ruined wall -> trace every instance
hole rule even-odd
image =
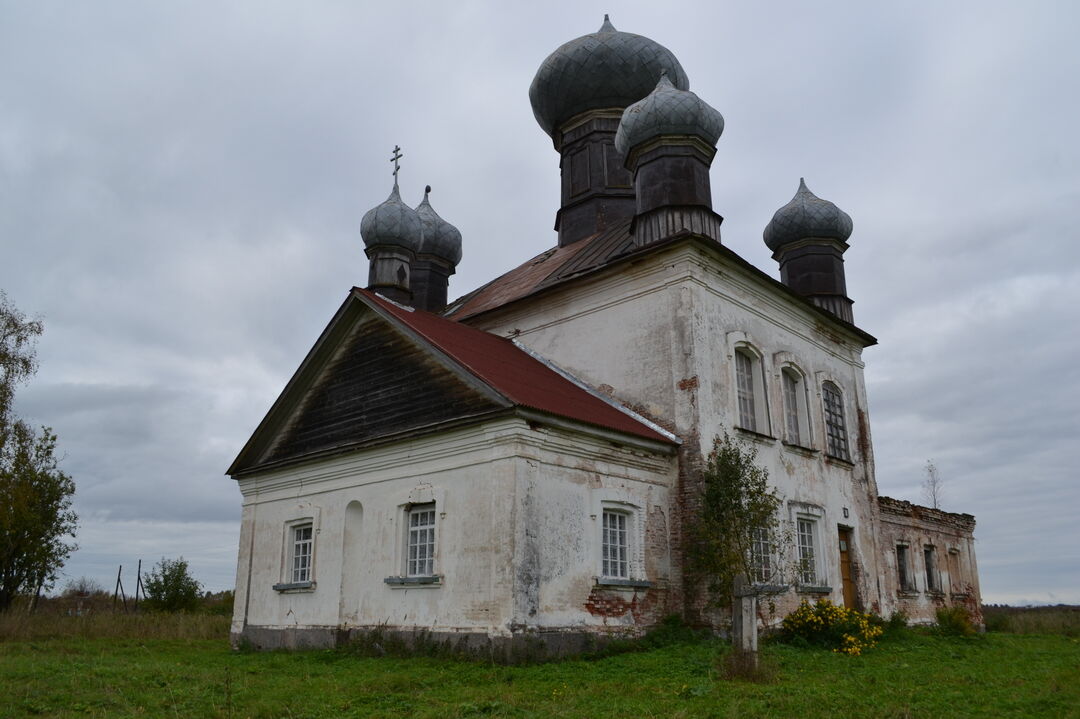
[[[883,613],[904,612],[913,623],[934,623],[936,610],[941,607],[962,606],[968,609],[976,623],[982,624],[981,603],[973,533],[976,519],[971,515],[952,513],[886,497],[879,497],[881,525],[880,545],[883,565]]]

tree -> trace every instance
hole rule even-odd
[[[787,542],[779,536],[780,526],[778,512],[782,500],[776,489],[768,488],[768,471],[756,464],[756,448],[725,434],[721,437],[716,437],[703,474],[703,490],[699,509],[688,528],[692,577],[705,580],[707,593],[712,605],[731,607],[733,651],[731,669],[740,674],[754,674],[757,670],[757,598],[781,577],[777,553]]]
[[[76,487],[70,477],[60,470],[55,454],[57,438],[48,427],[42,427],[37,431],[13,414],[15,386],[25,381],[36,371],[35,341],[44,329],[40,321],[28,319],[8,302],[6,295],[0,290],[0,612],[8,609],[17,594],[39,591],[52,585],[65,561],[77,546],[67,539],[74,536],[77,526],[77,517],[70,504]]]
[[[943,487],[944,481],[941,477],[937,468],[933,460],[927,460],[924,470],[926,477],[921,484],[923,500],[927,505],[935,509],[940,509],[943,496]]]
[[[200,607],[202,585],[190,575],[188,562],[181,557],[173,560],[163,557],[146,576],[144,583],[147,607],[162,611],[192,611]]]
[[[695,575],[706,580],[706,587],[711,602],[718,606],[729,606],[737,580],[751,585],[768,583],[779,570],[774,554],[781,543],[778,511],[782,501],[777,491],[768,487],[768,471],[756,464],[756,449],[726,433],[721,437],[716,437],[703,474],[703,491],[699,511],[689,527],[690,563]]]

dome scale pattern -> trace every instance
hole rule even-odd
[[[808,189],[805,180],[801,178],[799,188],[792,200],[777,211],[765,229],[763,234],[766,245],[775,252],[785,245],[805,239],[812,238],[846,241],[854,229],[851,217],[831,202],[819,198]]]
[[[617,151],[625,155],[634,147],[654,137],[677,135],[696,135],[714,147],[723,131],[724,123],[722,115],[692,92],[675,87],[664,72],[654,90],[645,98],[627,107],[621,119],[615,139]]]
[[[416,252],[422,243],[423,235],[423,223],[417,212],[402,202],[396,180],[394,186],[388,199],[365,214],[361,222],[361,235],[366,247],[383,246],[388,245],[401,247]]]
[[[604,23],[598,31],[572,40],[559,47],[542,63],[533,80],[529,94],[535,118],[543,130],[552,138],[561,125],[575,116],[589,110],[605,108],[623,108],[650,94],[664,69],[676,88],[689,90],[689,80],[680,63],[671,51],[650,39],[639,35],[617,31],[605,15]]]

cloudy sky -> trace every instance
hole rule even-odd
[[[434,208],[463,231],[465,255],[450,290],[456,297],[554,244],[553,220],[558,200],[558,157],[532,117],[526,90],[539,63],[562,42],[597,29],[607,11],[618,29],[650,36],[678,55],[696,93],[722,112],[727,122],[712,172],[714,204],[725,218],[723,242],[759,267],[778,275],[760,236],[763,227],[805,176],[811,189],[849,212],[856,226],[845,261],[856,322],[881,341],[864,354],[881,493],[918,501],[923,465],[932,458],[945,481],[944,508],[976,514],[979,564],[986,602],[1080,602],[1080,494],[1077,467],[1080,406],[1080,237],[1079,49],[1080,4],[1069,2],[619,2],[528,3],[486,2],[69,2],[0,0],[0,286],[20,309],[45,320],[38,376],[20,391],[19,413],[58,432],[66,469],[76,480],[80,549],[65,567],[67,577],[86,575],[111,588],[120,563],[130,588],[135,562],[183,555],[209,589],[229,588],[234,579],[240,496],[224,471],[353,284],[366,283],[359,219],[390,192],[390,148],[402,145],[402,195],[416,203],[430,183]]]

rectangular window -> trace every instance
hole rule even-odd
[[[291,580],[293,583],[312,582],[313,528],[312,523],[293,526],[292,537],[292,563]]]
[[[431,577],[434,573],[435,537],[435,507],[434,503],[412,506],[408,512],[408,525],[406,575],[412,577],[418,576]]]
[[[914,589],[911,579],[909,550],[906,545],[896,545],[896,555],[899,587],[900,591],[911,591]]]
[[[756,413],[754,392],[753,369],[753,360],[745,353],[738,350],[735,354],[739,416],[739,426],[752,431],[757,431]]]
[[[940,592],[940,584],[938,576],[935,547],[929,545],[924,547],[924,559],[927,591],[932,592]]]
[[[789,371],[782,372],[785,410],[787,442],[797,445],[802,444],[800,433],[799,398],[799,380]]]
[[[799,565],[799,573],[800,583],[808,585],[817,584],[815,538],[815,521],[799,517],[797,521],[797,538]]]
[[[827,440],[827,453],[831,456],[845,460],[849,460],[848,446],[844,416],[842,398],[838,389],[830,382],[826,382],[822,388],[822,393],[826,426]]]
[[[752,581],[756,583],[767,583],[771,581],[773,572],[772,561],[772,554],[773,550],[768,529],[760,527],[754,529],[752,533],[751,554],[751,565]]]
[[[629,575],[627,521],[627,514],[619,512],[604,510],[603,514],[602,557],[602,575],[606,577],[628,579]]]

